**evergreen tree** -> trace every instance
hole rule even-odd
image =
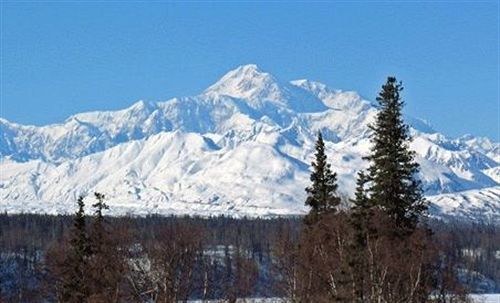
[[[337,186],[336,173],[332,173],[331,166],[327,161],[327,157],[325,153],[325,146],[321,132],[319,131],[316,146],[315,161],[312,162],[313,171],[310,178],[313,184],[305,189],[308,195],[305,204],[311,207],[310,213],[306,221],[314,221],[322,214],[335,212],[340,202],[340,198],[336,195]]]
[[[368,235],[374,232],[369,230],[371,215],[371,206],[369,197],[368,197],[366,188],[368,181],[367,175],[362,170],[358,174],[355,196],[351,201],[353,204],[351,215],[349,219],[350,226],[352,227],[353,235],[349,248],[350,252],[348,257],[349,259],[349,265],[352,271],[353,297],[351,298],[353,302],[366,302],[366,297],[365,292],[367,260],[366,256],[367,240]]]
[[[371,212],[371,202],[369,196],[368,196],[366,187],[369,180],[367,175],[362,171],[358,173],[357,184],[355,192],[355,198],[350,200],[353,203],[352,212],[350,220],[351,224],[354,228],[356,234],[355,236],[355,240],[358,246],[365,247],[365,240],[368,229]]]
[[[354,199],[350,201],[354,204],[352,209],[354,213],[359,215],[363,215],[369,211],[371,207],[370,201],[369,197],[367,193],[366,187],[369,180],[368,176],[362,170],[358,174]]]
[[[84,210],[85,206],[82,195],[77,199],[78,209],[75,215],[73,225],[73,233],[72,238],[70,243],[71,243],[73,249],[77,255],[82,257],[88,256],[89,252],[88,237],[86,227],[86,218]]]
[[[105,195],[95,191],[94,196],[97,201],[91,206],[95,209],[93,223],[91,227],[90,239],[92,256],[89,261],[88,278],[92,293],[92,300],[98,302],[106,302],[108,301],[117,302],[121,292],[123,283],[123,274],[126,267],[125,260],[126,256],[120,242],[120,235],[108,225],[103,215],[103,210],[110,209],[105,202]]]
[[[101,193],[95,192],[94,195],[97,201],[97,202],[92,205],[92,207],[95,208],[94,216],[95,214],[95,219],[92,226],[92,240],[91,238],[92,246],[92,253],[102,253],[103,243],[106,239],[106,235],[105,224],[103,214],[103,210],[109,209],[108,205],[105,202],[105,195]]]
[[[65,302],[85,302],[89,294],[86,278],[86,272],[88,260],[90,253],[89,239],[87,234],[86,225],[86,219],[84,211],[85,204],[81,195],[77,200],[78,208],[73,220],[73,227],[71,231],[70,248],[65,264],[67,268],[66,275],[63,286],[62,295],[62,300]]]
[[[415,178],[419,167],[414,160],[414,152],[409,149],[409,143],[410,139],[408,126],[404,122],[402,116],[402,108],[404,104],[399,93],[403,90],[401,82],[397,82],[396,77],[388,77],[387,82],[383,85],[378,97],[379,110],[374,124],[370,126],[374,133],[372,138],[373,150],[371,155],[366,158],[372,162],[368,170],[371,183],[370,189],[370,203],[380,208],[386,212],[400,230],[412,231],[415,227],[419,217],[427,208],[426,202],[423,198],[420,182]]]

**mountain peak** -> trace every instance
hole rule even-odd
[[[245,64],[247,65],[243,65],[239,66],[235,69],[232,71],[237,71],[246,73],[250,72],[251,73],[262,73],[261,69],[255,64]]]
[[[267,73],[263,72],[259,66],[255,64],[247,64],[245,65],[241,65],[233,69],[226,73],[223,77],[224,79],[226,76],[239,77],[258,77],[262,75],[270,75]]]
[[[140,100],[138,101],[130,106],[130,107],[125,110],[129,111],[133,111],[134,112],[138,111],[153,110],[151,109],[155,108],[155,103],[148,101]]]
[[[255,64],[249,64],[240,66],[228,72],[219,80],[205,91],[205,94],[226,95],[231,97],[251,100],[260,99],[277,100],[282,99],[282,94],[279,83],[271,74],[264,72]]]

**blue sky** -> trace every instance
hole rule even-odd
[[[2,2],[1,14],[2,33],[1,42],[1,101],[0,116],[15,122],[39,125],[64,121],[69,115],[83,111],[125,108],[139,99],[161,101],[177,96],[193,95],[200,92],[230,69],[243,64],[254,63],[283,80],[306,78],[323,82],[336,88],[359,91],[365,98],[374,99],[386,75],[395,75],[404,82],[408,113],[429,120],[436,129],[452,136],[470,133],[500,140],[499,61],[499,5],[497,1],[451,2],[341,2],[245,3],[217,2],[213,3],[117,2]]]

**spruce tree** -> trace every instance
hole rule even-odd
[[[94,213],[96,215],[96,219],[98,219],[98,221],[102,223],[104,219],[102,212],[104,210],[110,209],[109,208],[109,207],[105,202],[105,195],[101,193],[97,192],[95,192],[94,194],[96,201],[97,199],[96,203],[95,203],[91,206],[96,209]]]
[[[331,166],[327,161],[327,157],[325,153],[325,146],[321,132],[319,132],[315,147],[316,148],[315,159],[312,163],[313,171],[311,174],[310,179],[313,184],[305,189],[308,195],[305,204],[311,207],[309,215],[306,221],[315,221],[321,215],[327,213],[333,213],[341,202],[336,193],[337,187],[336,179],[337,179],[336,173],[332,172]]]
[[[103,215],[103,210],[110,209],[105,202],[105,195],[95,191],[94,196],[97,201],[92,206],[95,210],[93,223],[91,227],[90,239],[92,255],[89,262],[89,277],[93,298],[100,298],[105,301],[110,297],[115,296],[119,292],[123,274],[124,266],[123,260],[124,257],[123,252],[119,248],[120,245],[116,236],[109,227]]]
[[[354,199],[350,200],[353,204],[353,211],[358,212],[367,212],[371,206],[369,197],[366,188],[367,184],[369,180],[368,176],[366,175],[364,171],[359,171],[356,184],[355,194]]]
[[[408,126],[404,123],[402,115],[402,108],[404,104],[400,94],[403,89],[401,82],[397,82],[395,77],[388,78],[377,98],[379,110],[374,124],[370,126],[373,131],[372,143],[373,147],[372,154],[366,158],[372,162],[368,171],[371,184],[370,189],[370,203],[384,210],[400,230],[414,230],[419,218],[428,207],[422,195],[421,184],[416,178],[419,166],[414,160],[414,152],[409,149],[410,134]]]
[[[73,227],[71,231],[70,248],[66,261],[65,261],[67,269],[66,273],[66,277],[64,281],[62,299],[66,302],[84,302],[88,298],[89,292],[86,276],[87,265],[90,252],[89,240],[86,228],[86,219],[84,209],[85,206],[82,195],[77,199],[78,209],[73,220]]]
[[[358,174],[356,190],[354,199],[350,199],[353,205],[349,222],[353,232],[353,237],[350,244],[348,258],[352,273],[353,297],[351,298],[353,302],[366,302],[366,297],[365,292],[367,260],[366,256],[367,238],[373,231],[370,230],[371,210],[371,204],[367,192],[368,177],[362,170]]]
[[[357,245],[364,246],[366,235],[368,231],[368,227],[371,213],[371,202],[367,192],[367,184],[369,180],[367,175],[361,170],[358,174],[357,182],[354,199],[350,199],[353,205],[352,209],[352,213],[350,221],[356,233],[356,239]]]
[[[89,252],[88,237],[86,226],[86,218],[84,210],[85,206],[82,195],[77,199],[78,209],[75,215],[73,225],[73,233],[72,238],[70,243],[71,243],[73,250],[77,255],[83,257],[87,256]]]
[[[109,209],[108,205],[105,202],[105,195],[101,193],[95,192],[94,195],[97,201],[91,206],[96,209],[94,213],[95,217],[92,227],[92,240],[91,238],[92,246],[92,253],[99,253],[102,251],[103,243],[106,237],[105,223],[104,221],[103,210]]]

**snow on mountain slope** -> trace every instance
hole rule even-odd
[[[276,112],[283,110],[287,112],[291,110],[295,112],[315,112],[327,109],[322,101],[315,96],[307,93],[290,83],[284,83],[279,81],[273,76],[260,70],[256,65],[251,64],[239,67],[229,72],[218,81],[207,89],[204,94],[211,96],[229,96],[234,98],[246,100],[251,107],[264,113],[268,112],[272,115]]]
[[[422,164],[422,178],[426,191],[433,194],[447,192],[455,192],[465,190],[494,186],[499,184],[494,177],[494,173],[485,173],[486,170],[498,167],[498,163],[492,159],[478,151],[466,148],[462,149],[457,146],[440,134],[419,134],[415,133],[410,147],[417,152],[421,166]],[[439,171],[439,175],[434,173]]]
[[[305,183],[307,176],[307,167],[289,157],[284,157],[271,145],[258,140],[245,142],[234,148],[221,148],[209,138],[195,133],[174,132],[161,133],[142,140],[127,142],[101,152],[65,162],[57,166],[37,161],[18,163],[20,169],[12,169],[17,165],[12,161],[7,160],[2,166],[7,172],[0,175],[0,195],[3,209],[12,210],[18,207],[25,208],[24,203],[36,208],[49,209],[54,206],[53,201],[60,201],[59,206],[70,212],[78,195],[95,191],[105,192],[110,198],[110,205],[118,210],[140,208],[139,213],[147,213],[156,211],[164,213],[174,212],[185,213],[186,207],[192,211],[200,208],[200,212],[208,208],[212,214],[217,208],[223,213],[237,214],[238,210],[231,210],[236,206],[251,210],[244,214],[266,214],[266,209],[272,209],[271,213],[295,213],[303,211],[303,205],[295,203],[296,194],[303,196],[302,189],[297,189],[296,182]],[[18,186],[29,181],[29,186]],[[34,207],[31,201],[39,201]]]
[[[456,144],[464,145],[472,149],[477,150],[491,158],[497,162],[500,162],[500,144],[492,142],[487,138],[481,137],[474,137],[471,135],[465,135],[455,140]]]
[[[428,197],[428,200],[432,203],[430,211],[434,216],[445,217],[450,216],[474,220],[480,218],[484,222],[493,222],[497,224],[500,222],[500,213],[499,209],[500,199],[500,186],[485,188],[466,191],[455,193],[437,195]]]
[[[340,187],[345,195],[351,195],[357,171],[369,164],[361,158],[370,152],[370,131],[368,125],[376,115],[376,107],[354,92],[334,90],[321,83],[305,80],[283,82],[253,65],[246,65],[229,72],[199,95],[172,99],[156,103],[140,101],[125,110],[83,113],[72,116],[62,123],[40,127],[19,125],[0,118],[0,211],[71,212],[77,195],[99,190],[107,194],[116,213],[178,213],[252,215],[293,214],[305,212],[303,204],[316,133],[321,130],[327,142],[328,155],[339,175]],[[436,204],[435,213],[455,212],[463,216],[467,213],[477,215],[483,210],[500,210],[498,191],[500,176],[499,144],[486,139],[467,136],[453,140],[440,134],[422,120],[407,117],[414,139],[411,145],[422,167],[420,175],[427,193]],[[463,213],[453,207],[448,205],[459,205]]]

